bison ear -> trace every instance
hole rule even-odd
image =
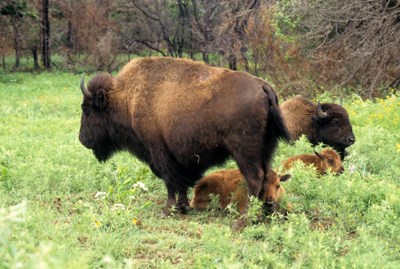
[[[324,156],[319,153],[315,151],[314,150],[315,155],[321,159],[324,159]]]
[[[94,107],[99,108],[97,109],[103,110],[105,109],[108,103],[107,97],[104,90],[102,89],[101,89],[97,91],[96,92],[93,96],[93,103]]]
[[[291,175],[290,174],[286,174],[280,177],[280,179],[281,182],[284,182],[290,179],[291,177]]]

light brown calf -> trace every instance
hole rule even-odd
[[[209,204],[211,200],[209,196],[211,194],[219,195],[220,206],[222,209],[226,208],[228,204],[232,202],[237,203],[239,212],[244,214],[246,205],[249,198],[246,183],[243,176],[238,169],[232,169],[230,170],[226,170],[215,172],[204,177],[198,182],[194,188],[194,195],[190,205],[191,207],[199,209],[205,209]],[[285,191],[283,187],[279,183],[289,179],[290,175],[287,174],[283,176],[278,175],[275,171],[271,170],[268,174],[268,180],[265,193],[263,199],[262,199],[265,204],[270,207],[274,207],[283,196]]]
[[[321,175],[325,174],[329,169],[333,173],[337,174],[345,172],[341,162],[340,157],[334,150],[330,149],[325,149],[320,152],[313,152],[316,154],[304,154],[295,156],[290,158],[283,162],[283,167],[285,171],[291,168],[295,161],[300,161],[308,165],[313,165],[316,169],[317,173]]]

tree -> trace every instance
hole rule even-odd
[[[220,21],[220,17],[221,11],[220,1],[216,0],[192,0],[192,33],[193,37],[192,42],[196,44],[195,48],[201,52],[203,61],[209,64],[209,55],[211,52],[215,52],[216,44],[216,30],[217,26]]]
[[[158,52],[165,56],[168,54],[173,57],[183,57],[183,50],[187,44],[188,30],[189,12],[188,8],[189,2],[188,0],[178,0],[174,1],[170,0],[159,0],[153,1],[151,5],[147,1],[139,0],[132,0],[131,3],[134,9],[138,11],[137,15],[142,17],[138,19],[146,23],[148,31],[143,31],[141,25],[137,29],[136,41],[144,45],[149,48]],[[167,54],[157,46],[162,42],[166,46]]]
[[[317,79],[325,83],[330,82],[338,83],[342,86],[349,85],[362,85],[364,96],[371,97],[378,92],[377,86],[385,81],[395,81],[400,78],[400,64],[399,60],[400,50],[400,1],[396,0],[366,1],[362,0],[344,1],[346,0],[318,1],[293,0],[295,1],[280,1],[280,11],[287,15],[285,21],[293,22],[295,26],[288,35],[298,35],[297,41],[302,45],[304,55],[308,57],[316,69]]]
[[[49,0],[42,0],[42,56],[43,66],[47,69],[51,69],[51,60],[50,41],[50,31],[49,10]]]
[[[14,34],[14,39],[15,59],[15,63],[14,67],[18,69],[20,64],[21,50],[21,36],[20,29],[24,18],[27,11],[27,4],[26,0],[7,0],[2,3],[0,11],[0,15],[5,16],[8,18],[13,30]]]
[[[249,71],[249,64],[246,56],[247,48],[247,38],[245,30],[247,26],[249,18],[252,16],[258,16],[257,12],[260,2],[257,0],[232,0],[234,1],[224,0],[226,1],[221,1],[221,3],[225,12],[222,15],[223,19],[222,23],[219,27],[219,34],[221,37],[222,46],[227,54],[228,61],[230,69],[236,70],[237,66],[238,58],[241,58],[244,62],[245,71]]]
[[[0,45],[2,61],[2,66],[4,70],[6,69],[5,54],[6,54],[7,46],[7,36],[9,35],[8,31],[9,33],[8,25],[6,19],[2,16],[0,16]]]

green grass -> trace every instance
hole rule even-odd
[[[287,217],[278,214],[247,227],[241,232],[235,232],[230,228],[238,214],[234,212],[220,212],[213,207],[205,212],[191,210],[185,217],[178,214],[166,218],[161,216],[161,210],[165,203],[166,191],[163,183],[152,174],[148,167],[127,153],[118,154],[105,164],[98,163],[91,152],[78,142],[81,95],[78,85],[80,77],[65,73],[26,74],[22,73],[0,74],[0,268],[219,268],[286,268],[290,267],[323,268],[399,268],[400,264],[400,96],[391,96],[375,101],[363,101],[355,96],[344,103],[350,114],[357,141],[349,150],[350,155],[344,164],[346,171],[342,176],[328,175],[319,179],[311,168],[297,166],[293,171],[293,178],[284,184],[287,191],[286,200],[294,206]],[[313,152],[310,146],[303,138],[293,146],[281,143],[277,152],[274,167],[279,168],[281,160],[293,155]],[[142,181],[148,190],[133,185]],[[224,167],[236,167],[231,160]],[[105,193],[96,198],[99,191]],[[19,204],[19,208],[9,208]]]

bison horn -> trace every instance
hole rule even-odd
[[[317,109],[317,113],[319,118],[326,118],[328,116],[327,112],[322,111],[322,109],[319,101],[318,100]]]
[[[80,86],[82,93],[85,97],[89,98],[91,97],[91,93],[87,90],[85,86],[84,79],[85,73],[83,73],[80,83]]]

